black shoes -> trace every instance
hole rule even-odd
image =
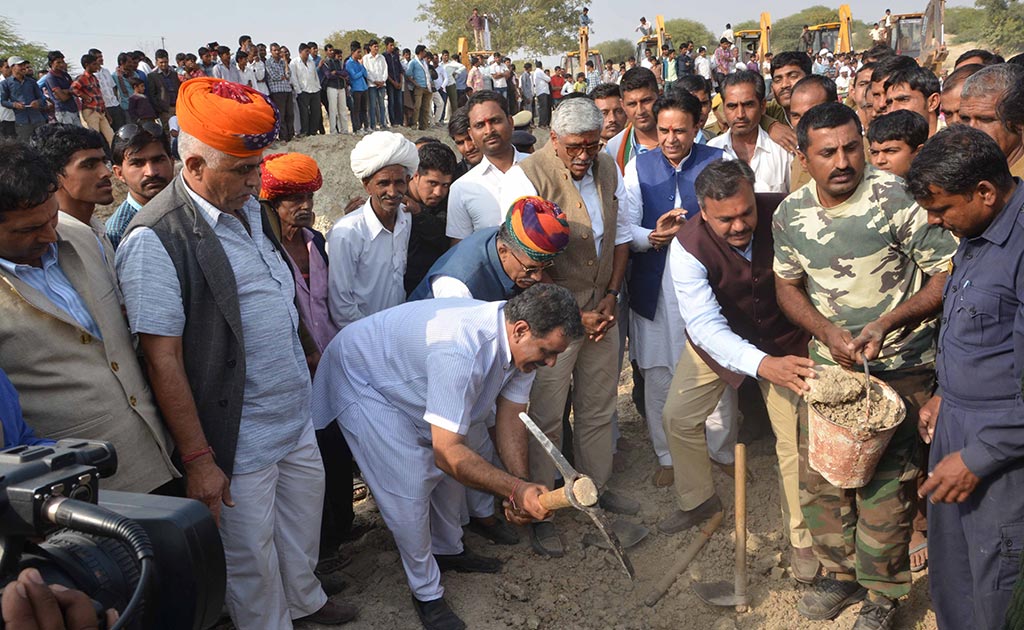
[[[450,608],[443,598],[424,602],[412,597],[414,607],[421,622],[426,630],[464,630],[466,625]]]
[[[470,531],[477,534],[494,543],[500,545],[514,545],[519,543],[519,537],[513,527],[497,518],[493,516],[485,518],[470,517],[470,521],[466,528]]]
[[[455,555],[449,555],[433,554],[440,571],[453,571],[467,573],[498,573],[503,565],[502,561],[496,558],[481,556],[472,552],[465,547],[462,553]]]
[[[804,617],[811,620],[831,620],[847,607],[866,598],[867,591],[857,581],[841,581],[828,577],[822,577],[815,582],[811,589],[801,600],[797,606],[798,612]]]

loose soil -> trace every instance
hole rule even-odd
[[[836,424],[850,429],[864,438],[891,427],[898,409],[873,384],[870,393],[870,409],[865,395],[865,381],[862,374],[850,371],[837,366],[826,366],[818,369],[818,378],[810,380],[811,389],[806,396],[807,402],[821,415]]]
[[[808,587],[793,582],[787,569],[788,543],[782,524],[773,437],[756,392],[740,396],[745,418],[741,438],[748,446],[747,542],[750,609],[745,613],[710,607],[699,600],[689,586],[695,580],[733,580],[733,480],[716,469],[714,483],[727,512],[722,526],[654,608],[642,603],[656,582],[664,576],[698,533],[694,530],[670,536],[659,534],[655,525],[676,507],[672,488],[654,488],[650,478],[658,467],[644,422],[630,400],[632,383],[628,364],[620,380],[618,406],[624,471],[615,473],[609,486],[640,501],[643,507],[634,520],[647,526],[652,533],[628,552],[638,575],[632,584],[609,552],[581,544],[584,535],[597,532],[589,518],[579,512],[563,511],[555,519],[566,545],[565,558],[543,559],[531,550],[526,529],[520,531],[521,542],[514,546],[496,546],[468,532],[464,543],[474,551],[504,560],[502,572],[493,575],[446,573],[442,578],[448,602],[471,629],[480,630],[616,630],[743,629],[772,630],[851,629],[859,604],[843,612],[834,623],[805,621],[794,607]],[[357,525],[367,525],[370,531],[339,550],[351,562],[340,571],[349,585],[333,599],[355,603],[361,609],[357,620],[343,627],[358,630],[416,630],[420,628],[395,543],[371,497],[356,504]],[[349,168],[349,154],[359,137],[327,135],[276,144],[267,152],[300,151],[316,158],[323,173],[324,187],[315,197],[321,228],[340,217],[348,200],[363,190]],[[895,627],[899,630],[934,630],[937,626],[929,605],[927,572],[915,575],[912,591],[898,609]],[[411,140],[428,134],[449,142],[442,127],[405,133]],[[115,181],[116,204],[97,211],[104,218],[125,198],[125,188]],[[302,627],[328,630],[329,626],[306,624]],[[217,630],[231,629],[226,621]],[[540,132],[538,146],[545,141]]]

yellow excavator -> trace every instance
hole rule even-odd
[[[603,58],[599,50],[589,48],[589,27],[583,26],[579,28],[578,39],[578,49],[573,51],[568,52],[562,56],[560,65],[564,69],[566,76],[575,79],[576,74],[580,72],[586,73],[586,61],[592,61],[596,70],[600,72],[603,70],[604,63]]]
[[[769,12],[762,12],[760,15],[760,24],[758,29],[748,29],[736,30],[734,33],[736,39],[735,44],[744,52],[756,52],[759,59],[763,60],[766,53],[771,51],[770,34],[771,36],[771,18]]]
[[[808,30],[813,34],[813,50],[815,54],[824,48],[834,53],[847,53],[852,51],[852,14],[849,5],[840,5],[838,12],[839,16],[839,21],[810,26]]]
[[[672,38],[666,31],[663,15],[657,15],[655,19],[655,31],[650,35],[641,37],[637,43],[635,56],[638,63],[642,61],[645,57],[645,51],[650,48],[654,57],[660,57],[662,46],[666,45],[670,48],[673,48]]]
[[[459,37],[457,43],[457,51],[460,55],[459,60],[468,70],[471,66],[471,56],[478,56],[485,60],[495,52],[491,50],[469,51],[469,40],[465,37]]]
[[[916,58],[920,65],[934,71],[937,75],[941,73],[942,64],[948,58],[948,51],[944,42],[944,18],[945,0],[930,0],[924,13],[916,13],[893,15],[890,45],[896,53]]]

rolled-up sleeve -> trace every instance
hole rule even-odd
[[[132,231],[116,250],[115,263],[118,279],[123,295],[131,332],[172,337],[182,336],[186,321],[179,280],[173,263],[158,236],[148,228],[141,227]]]

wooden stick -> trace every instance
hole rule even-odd
[[[572,507],[568,492],[572,492],[579,503],[588,507],[597,503],[598,495],[596,485],[588,476],[581,476],[573,482],[571,488],[568,486],[542,494],[538,499],[541,505],[546,509],[550,511]]]
[[[647,606],[652,607],[656,604],[693,560],[702,548],[712,536],[723,520],[724,512],[720,511],[713,515],[704,528],[702,528],[697,538],[692,541],[685,551],[683,555],[668,571],[656,585],[645,601]]]
[[[737,612],[746,612],[747,608],[746,595],[747,580],[746,547],[747,530],[746,525],[746,458],[745,445],[738,442],[735,446],[735,538],[736,542],[735,555],[735,595],[742,602],[735,607]]]

